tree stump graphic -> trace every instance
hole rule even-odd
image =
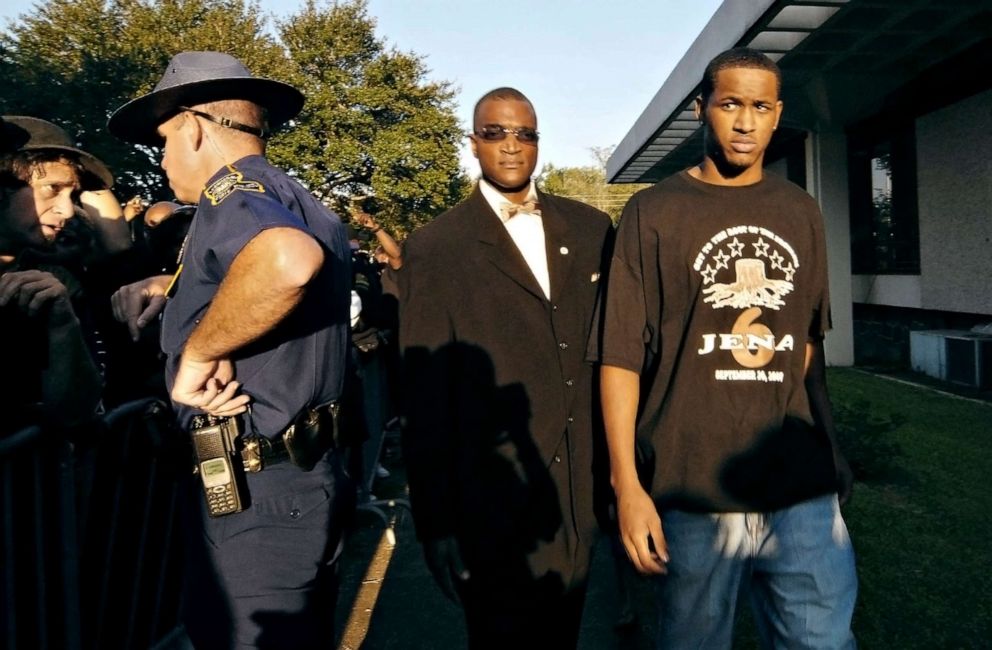
[[[765,262],[757,259],[740,259],[735,262],[736,281],[728,284],[716,283],[704,289],[703,293],[708,295],[703,302],[712,303],[714,308],[730,307],[740,309],[744,309],[754,306],[762,306],[777,310],[785,304],[782,298],[793,290],[793,284],[787,281],[767,278],[765,272]]]

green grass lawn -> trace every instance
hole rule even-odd
[[[857,478],[853,498],[843,511],[857,552],[860,590],[854,623],[855,633],[862,648],[992,648],[992,405],[952,397],[848,369],[830,369],[828,381],[843,446]]]

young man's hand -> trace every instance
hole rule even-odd
[[[634,567],[642,574],[667,574],[666,564],[669,558],[660,518],[653,500],[641,486],[633,484],[627,488],[617,491],[617,513],[621,541]]]
[[[853,472],[845,457],[839,451],[834,454],[834,461],[837,475],[838,487],[838,499],[840,504],[843,505],[849,501],[852,493],[854,478]]]

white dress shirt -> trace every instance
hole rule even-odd
[[[541,288],[546,298],[550,300],[550,281],[543,223],[541,215],[520,210],[515,216],[508,218],[502,216],[501,206],[510,202],[484,179],[479,179],[479,186],[482,194],[504,226],[526,262],[531,272]],[[536,189],[532,180],[526,201],[537,201]]]

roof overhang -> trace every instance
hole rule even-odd
[[[703,135],[692,109],[707,62],[730,47],[746,46],[761,50],[778,63],[783,73],[784,126],[787,130],[816,130],[827,125],[842,126],[876,113],[888,94],[960,52],[992,38],[992,9],[988,3],[966,0],[758,0],[725,0],[608,160],[607,177],[613,183],[654,182],[700,161]]]

